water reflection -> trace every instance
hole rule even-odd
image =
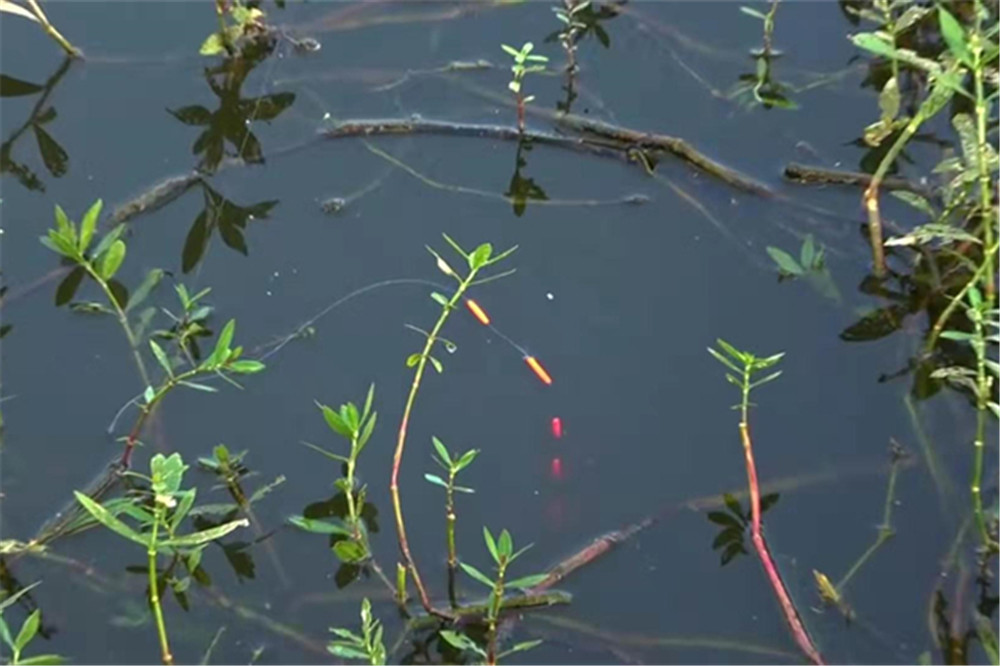
[[[69,69],[74,59],[67,57],[45,83],[40,85],[24,81],[4,74],[0,74],[0,97],[11,97],[40,95],[27,120],[0,145],[0,173],[12,173],[20,184],[30,190],[45,191],[45,186],[41,179],[24,163],[14,159],[12,155],[14,144],[29,128],[33,132],[43,164],[52,176],[58,178],[66,174],[69,167],[69,154],[43,126],[53,121],[58,116],[55,107],[48,104],[49,97]]]

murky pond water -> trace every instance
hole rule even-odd
[[[606,11],[579,43],[574,99],[568,96],[551,3],[317,3],[264,7],[278,30],[271,52],[239,61],[197,55],[198,46],[216,26],[211,4],[165,3],[50,3],[53,19],[89,58],[66,67],[45,35],[17,17],[2,21],[3,277],[3,538],[27,541],[116,457],[139,412],[122,407],[145,389],[116,317],[53,304],[68,270],[37,238],[52,226],[55,203],[77,220],[96,198],[106,203],[98,234],[112,228],[111,212],[158,185],[169,200],[126,221],[126,257],[116,279],[133,294],[152,269],[166,271],[157,289],[127,314],[148,335],[171,327],[180,283],[215,308],[204,324],[216,335],[230,318],[249,359],[266,357],[266,371],[239,378],[243,390],[215,381],[218,392],[173,390],[144,426],[134,468],[146,471],[151,453],[181,452],[201,503],[232,501],[217,477],[193,463],[221,443],[245,454],[247,492],[283,480],[253,506],[253,525],[209,546],[183,599],[165,589],[164,610],[177,660],[198,661],[213,642],[213,663],[294,663],[327,661],[328,626],[356,627],[360,599],[370,597],[391,645],[405,626],[379,578],[342,570],[328,538],[290,526],[287,517],[344,511],[335,498],[339,466],[301,443],[346,450],[314,404],[360,403],[373,382],[378,421],[357,472],[367,487],[371,551],[392,580],[399,555],[389,489],[396,434],[413,376],[405,362],[424,342],[440,311],[428,282],[447,283],[425,245],[460,266],[443,233],[463,246],[519,247],[502,265],[515,274],[472,289],[495,329],[458,308],[441,332],[457,349],[436,348],[444,373],[427,372],[414,407],[399,482],[412,555],[434,600],[446,600],[445,492],[423,479],[434,472],[432,434],[453,450],[480,449],[480,456],[459,478],[476,493],[457,495],[457,539],[462,560],[488,571],[482,525],[535,545],[515,564],[513,576],[545,571],[601,535],[656,520],[556,586],[573,594],[572,604],[522,615],[501,627],[507,643],[543,638],[543,645],[508,660],[539,663],[801,661],[749,539],[734,548],[721,495],[747,487],[734,389],[706,348],[720,338],[763,355],[784,351],[781,378],[754,392],[753,435],[760,483],[780,494],[765,514],[769,546],[813,639],[830,662],[912,662],[925,651],[940,659],[927,625],[943,561],[961,523],[975,415],[962,397],[947,391],[925,400],[910,398],[913,376],[904,371],[926,325],[919,312],[886,330],[852,324],[885,302],[861,289],[870,265],[858,188],[815,189],[782,182],[789,161],[861,171],[866,153],[854,141],[876,112],[865,63],[845,36],[854,29],[837,3],[783,3],[774,37],[785,55],[773,65],[796,109],[763,108],[751,95],[761,23],[730,3],[629,3]],[[55,539],[46,556],[7,556],[1,578],[8,591],[42,580],[27,598],[43,610],[42,648],[80,662],[149,663],[159,658],[148,604],[145,550],[103,528]],[[317,132],[354,119],[516,128],[504,43],[532,41],[550,60],[549,72],[527,76],[528,131],[572,138],[551,114],[558,108],[620,127],[672,135],[767,187],[766,195],[743,190],[677,158],[577,150],[570,142],[519,142],[497,132],[365,133],[325,140]],[[894,537],[864,562],[846,589],[855,622],[822,604],[813,587],[813,569],[839,580],[876,538],[886,502],[892,440],[906,449],[889,503]],[[768,246],[796,256],[808,235],[824,250],[825,266],[806,279],[780,280]],[[390,661],[439,661],[444,643],[426,632],[403,636]],[[942,600],[976,593],[967,580],[944,585]],[[465,599],[484,598],[486,588],[466,576],[458,581]],[[548,386],[532,374],[522,357],[538,358],[554,379]],[[88,279],[72,300],[103,301],[99,288]],[[914,148],[913,160],[934,160],[935,145]],[[983,491],[995,502],[995,469]],[[160,371],[142,342],[148,373]]]

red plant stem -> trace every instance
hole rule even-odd
[[[777,598],[783,614],[795,641],[804,654],[815,664],[824,664],[822,657],[813,643],[806,630],[769,551],[761,529],[760,492],[748,423],[742,420],[739,425],[746,463],[751,506],[751,532],[753,544],[767,575],[772,588]]]

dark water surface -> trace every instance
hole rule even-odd
[[[523,574],[545,570],[598,536],[696,498],[743,488],[746,481],[733,404],[739,397],[705,349],[719,337],[762,354],[786,351],[782,378],[755,393],[754,439],[762,482],[788,482],[767,518],[768,537],[814,637],[830,661],[911,662],[933,646],[927,627],[928,599],[957,526],[929,475],[905,400],[912,380],[877,381],[907,365],[925,322],[873,342],[846,342],[838,334],[879,301],[857,290],[869,267],[857,190],[808,191],[780,181],[789,160],[856,169],[864,151],[851,143],[876,115],[875,100],[847,34],[853,29],[835,2],[782,4],[777,27],[778,71],[792,85],[820,84],[794,95],[799,110],[766,109],[725,98],[740,74],[751,73],[761,25],[731,3],[628,3],[625,13],[603,22],[611,47],[589,35],[580,43],[580,94],[572,110],[622,126],[678,136],[783,194],[770,200],[740,192],[676,160],[663,160],[652,179],[636,165],[539,145],[524,154],[521,172],[549,197],[517,213],[506,196],[518,158],[513,142],[449,136],[377,137],[369,142],[441,186],[433,187],[353,139],[324,142],[313,137],[330,120],[408,116],[511,125],[506,57],[498,45],[530,40],[560,68],[564,53],[544,37],[559,28],[548,2],[495,5],[468,3],[316,3],[264,8],[289,36],[317,38],[323,49],[302,56],[283,38],[242,84],[243,99],[293,92],[295,101],[272,120],[251,122],[266,163],[222,169],[207,180],[214,191],[240,207],[276,201],[268,215],[225,238],[216,230],[199,261],[183,252],[205,197],[200,187],[130,223],[121,282],[134,288],[152,267],[170,272],[149,303],[175,309],[172,281],[211,290],[213,329],[235,317],[237,341],[251,350],[286,335],[346,293],[398,277],[443,281],[424,245],[446,252],[442,231],[466,246],[520,247],[509,262],[517,274],[474,290],[499,329],[545,363],[555,383],[542,386],[505,341],[459,310],[443,332],[459,349],[425,378],[412,420],[401,485],[411,544],[432,594],[443,598],[445,567],[443,493],[421,477],[432,469],[430,437],[483,452],[462,477],[477,493],[459,497],[459,545],[465,561],[488,568],[480,527],[509,528],[518,543],[535,545],[515,566]],[[143,389],[115,319],[53,307],[58,259],[38,242],[59,203],[76,219],[98,197],[109,209],[199,164],[191,149],[201,131],[167,112],[194,105],[219,108],[204,71],[221,60],[197,56],[198,45],[216,25],[210,3],[50,3],[50,17],[89,55],[55,80],[44,106],[55,110],[43,129],[66,151],[65,174],[46,167],[31,129],[10,145],[10,157],[34,172],[43,188],[29,189],[7,172],[2,180],[4,323],[13,327],[3,338],[3,537],[27,540],[116,454],[135,413],[106,432],[119,407]],[[223,442],[257,472],[248,485],[288,479],[254,509],[268,539],[245,550],[255,569],[240,577],[215,545],[203,557],[212,587],[192,586],[187,612],[167,593],[167,622],[179,661],[198,661],[220,626],[226,628],[211,659],[221,663],[279,663],[324,661],[328,626],[356,626],[360,598],[371,597],[392,641],[401,627],[391,600],[375,578],[338,588],[327,538],[291,528],[284,519],[333,494],[337,468],[299,442],[343,450],[314,404],[359,401],[374,381],[380,422],[359,467],[378,515],[374,554],[391,575],[398,554],[388,489],[394,437],[412,376],[403,361],[423,343],[404,323],[429,328],[439,312],[423,285],[397,284],[374,289],[314,322],[315,336],[290,342],[239,390],[173,392],[144,436],[139,470],[152,450],[179,451],[190,463]],[[574,594],[572,606],[530,615],[507,629],[511,640],[546,639],[543,645],[510,661],[554,663],[800,661],[756,558],[739,555],[723,567],[712,543],[720,529],[701,512],[682,508],[558,586]],[[52,551],[94,570],[27,557],[8,563],[4,573],[23,584],[43,580],[32,596],[43,610],[48,637],[32,646],[82,662],[154,662],[156,636],[144,602],[143,551],[101,528],[55,542]],[[860,620],[848,627],[833,609],[818,615],[811,569],[839,578],[873,540],[882,515],[891,437],[915,455],[899,475],[893,524],[897,535],[862,568],[848,590]],[[962,400],[943,394],[914,408],[963,504],[973,417]],[[62,64],[55,46],[28,21],[3,17],[2,73],[42,86]],[[796,253],[806,233],[824,245],[839,299],[823,296],[803,280],[779,282],[767,245]],[[37,94],[2,99],[4,142],[31,116]],[[528,77],[536,108],[552,110],[563,97],[561,75]],[[202,502],[227,501],[211,474],[191,469]],[[319,653],[274,629],[272,621],[284,622],[320,647]],[[490,69],[445,72],[449,62],[492,62]],[[323,213],[321,200],[345,198],[339,213]],[[391,659],[419,661],[407,642]],[[556,415],[566,431],[559,441],[549,431]],[[529,126],[546,130],[549,120],[529,116]],[[76,297],[100,298],[90,283]]]

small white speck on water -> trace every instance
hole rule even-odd
[[[549,291],[546,295],[547,300],[551,301],[554,300],[554,294],[553,294],[550,292]]]
[[[323,120],[328,120],[331,118],[331,114],[329,112],[325,112],[323,116]]]
[[[267,292],[266,290],[266,295],[270,297],[271,295],[272,297],[272,293],[269,289]]]
[[[279,278],[279,273],[280,272],[276,271],[273,273],[273,277],[277,278],[278,276]]]

